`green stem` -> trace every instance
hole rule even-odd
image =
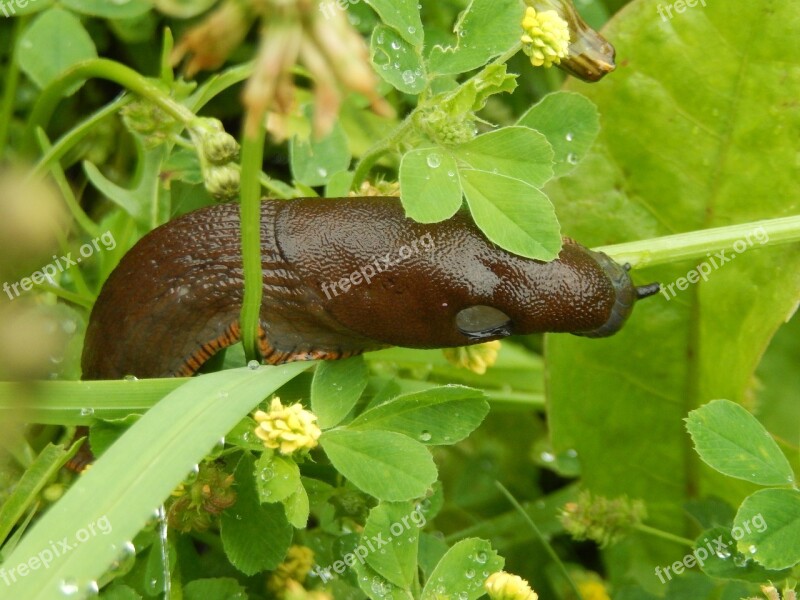
[[[576,598],[583,598],[562,561],[554,550],[549,542],[544,536],[528,514],[512,495],[499,481],[495,481],[495,484],[498,488],[506,497],[512,505],[529,525],[537,537],[543,545],[546,551],[566,580]]]
[[[694,546],[694,541],[687,538],[682,537],[642,524],[634,525],[634,529],[646,534],[693,548]]]
[[[240,315],[241,336],[247,360],[253,360],[258,358],[257,343],[260,310],[262,297],[262,279],[260,224],[261,216],[260,209],[261,205],[260,198],[261,185],[260,180],[266,131],[263,125],[263,119],[255,115],[246,115],[245,122],[258,123],[258,127],[246,127],[242,147],[241,192],[240,218],[241,226],[243,267],[245,283],[243,303]]]
[[[738,225],[709,229],[615,245],[598,247],[593,250],[604,253],[619,263],[628,263],[635,269],[700,258],[704,259],[711,253],[729,249],[738,242],[743,243],[742,247],[751,248],[756,242],[761,246],[774,246],[780,244],[800,242],[800,215],[752,222]],[[742,251],[734,249],[737,253]]]
[[[91,78],[98,78],[112,81],[150,101],[176,120],[186,126],[195,118],[194,113],[173,99],[160,87],[154,82],[135,71],[117,62],[105,59],[93,59],[77,63],[44,89],[35,104],[28,121],[26,135],[26,151],[31,154],[35,146],[35,132],[38,127],[46,127],[58,103],[70,87]]]
[[[5,88],[0,106],[0,159],[8,147],[8,133],[13,114],[14,103],[20,74],[18,63],[19,39],[24,28],[28,21],[28,17],[21,17],[16,19],[11,38],[11,52],[5,77]]]
[[[45,284],[40,284],[33,287],[47,293],[51,293],[64,300],[82,307],[88,309],[92,308],[93,301],[73,292],[68,291],[56,286]]]
[[[51,159],[46,161],[41,161],[32,174],[36,173],[41,165],[45,164],[49,165],[53,177],[60,189],[65,202],[73,217],[81,228],[90,236],[94,237],[99,236],[101,232],[99,227],[93,222],[85,212],[75,197],[73,191],[59,162],[53,158],[57,154],[53,152],[54,147],[50,143],[45,132],[39,128],[37,135],[41,149],[45,153],[45,157],[51,157]],[[62,147],[63,152],[68,150]],[[79,130],[76,127],[73,132]]]

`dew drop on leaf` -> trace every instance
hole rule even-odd
[[[426,162],[430,168],[438,168],[441,163],[441,159],[440,154],[432,153],[428,155]]]

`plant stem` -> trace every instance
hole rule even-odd
[[[260,180],[266,131],[263,125],[263,115],[247,114],[244,121],[258,126],[245,126],[242,148],[242,162],[240,192],[241,196],[240,215],[244,280],[244,295],[240,318],[241,337],[247,361],[258,358],[257,343],[260,310],[262,297],[262,277],[260,228],[261,214],[261,184]]]
[[[691,259],[706,258],[709,253],[731,248],[735,243],[740,241],[750,247],[755,240],[764,246],[774,246],[780,244],[800,242],[800,215],[752,222],[738,225],[709,229],[609,246],[597,247],[594,251],[603,252],[619,263],[628,263],[634,268],[649,267]]]
[[[19,70],[17,56],[20,36],[28,21],[28,17],[21,17],[16,19],[15,25],[11,37],[11,55],[9,59],[5,80],[5,89],[0,106],[0,158],[2,158],[2,154],[8,147],[8,133],[13,114],[13,110],[16,92],[19,79]]]
[[[581,598],[583,597],[568,572],[565,566],[554,550],[549,542],[544,536],[529,515],[506,488],[499,481],[495,481],[495,485],[506,497],[512,505],[529,525],[537,537],[543,545],[546,551],[566,580],[576,598]]]
[[[635,530],[669,541],[670,541],[693,548],[694,546],[694,541],[683,537],[679,536],[642,524],[634,525]]]
[[[24,151],[32,153],[35,147],[35,131],[37,127],[45,128],[57,105],[69,87],[75,84],[91,78],[98,78],[112,81],[150,101],[179,122],[186,126],[195,117],[193,112],[169,96],[167,92],[152,81],[132,69],[114,61],[105,59],[91,59],[74,65],[42,91],[30,115],[27,126]]]

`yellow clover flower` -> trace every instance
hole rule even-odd
[[[527,581],[516,575],[511,574],[504,571],[498,571],[489,576],[484,585],[491,600],[538,600],[538,596],[531,588]]]
[[[466,347],[450,348],[443,349],[443,353],[446,359],[455,366],[462,367],[481,375],[485,373],[487,369],[495,364],[501,345],[500,340],[495,340],[490,342]]]
[[[304,409],[300,403],[284,407],[279,398],[275,397],[271,403],[269,412],[256,411],[254,417],[258,424],[255,430],[256,435],[261,439],[266,447],[272,449],[279,449],[281,454],[288,455],[299,450],[307,451],[313,449],[318,443],[317,441],[321,434],[321,430],[316,424],[317,417],[311,412]]]
[[[555,10],[538,11],[532,7],[527,7],[522,23],[524,33],[521,38],[523,45],[523,50],[530,58],[533,66],[543,66],[547,68],[558,64],[568,55],[570,42],[570,34],[568,22],[561,18]]]

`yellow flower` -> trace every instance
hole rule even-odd
[[[611,600],[605,587],[602,582],[589,580],[588,581],[578,582],[577,586],[583,600]]]
[[[495,364],[501,345],[499,339],[486,343],[465,347],[443,349],[443,353],[446,359],[455,366],[459,366],[470,370],[478,374],[484,374],[488,368]]]
[[[524,33],[521,38],[523,45],[523,50],[530,58],[533,66],[543,66],[547,68],[560,63],[562,58],[566,57],[569,51],[570,37],[569,26],[567,22],[559,16],[555,10],[550,10],[538,12],[532,7],[527,7],[522,23]]]
[[[317,417],[311,412],[304,409],[299,402],[284,408],[279,398],[275,397],[272,401],[269,412],[258,411],[253,415],[258,424],[255,432],[267,448],[278,449],[281,454],[287,455],[299,450],[309,450],[315,447],[322,432],[316,424]]]
[[[291,545],[284,560],[269,577],[266,585],[269,592],[276,597],[281,598],[288,596],[287,592],[294,592],[294,596],[304,591],[301,584],[305,581],[314,564],[314,553],[310,548],[298,545]]]
[[[499,571],[494,573],[485,581],[484,586],[491,600],[538,600],[538,595],[532,590],[527,581],[516,575],[511,574],[504,571]]]

